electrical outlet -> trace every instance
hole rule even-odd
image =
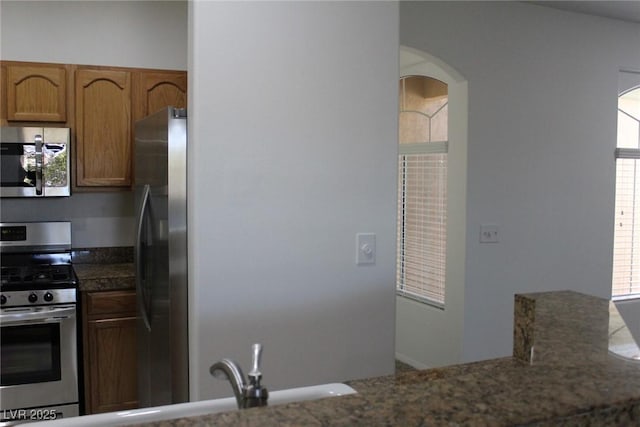
[[[499,242],[498,226],[493,224],[481,224],[480,229],[480,243],[495,243]]]

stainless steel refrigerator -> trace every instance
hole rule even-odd
[[[188,319],[187,288],[187,180],[186,176],[187,158],[187,123],[186,110],[169,107],[135,123],[135,185],[136,233],[134,250],[136,270],[138,317],[137,339],[138,345],[138,395],[140,408],[188,401]]]

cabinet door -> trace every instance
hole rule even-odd
[[[93,319],[98,318],[127,317],[130,314],[136,314],[136,295],[135,291],[129,290],[114,290],[112,291],[91,292],[86,295],[85,303],[87,312]]]
[[[126,317],[88,321],[88,330],[90,369],[90,400],[88,407],[89,413],[97,413],[136,408],[138,404],[137,398],[136,317]]]
[[[122,70],[114,70],[79,68],[76,73],[75,87],[76,91],[76,187],[120,187],[129,188],[131,184],[131,154],[132,150],[131,135],[131,72]]]
[[[134,119],[139,120],[168,106],[172,106],[178,108],[186,108],[187,104],[187,73],[182,71],[150,71],[144,70],[136,74],[135,114]]]
[[[65,65],[18,65],[12,64],[6,66],[7,114],[7,121],[67,122],[67,100],[66,96],[67,88],[67,71]]]

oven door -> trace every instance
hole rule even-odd
[[[59,306],[4,308],[0,315],[1,353],[0,388],[0,410],[25,408],[72,403],[78,403],[77,355],[76,332],[76,305]]]
[[[70,165],[69,142],[70,133],[68,128],[35,128],[31,127],[19,128],[3,127],[1,131],[0,156],[1,163],[0,172],[0,197],[29,197],[70,196],[69,166]]]

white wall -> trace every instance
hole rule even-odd
[[[1,0],[1,57],[7,60],[65,63],[185,70],[187,63],[187,1],[21,1]]]
[[[462,362],[509,355],[512,351],[513,297],[515,293],[565,289],[571,289],[602,297],[610,297],[613,234],[614,162],[618,76],[620,68],[640,69],[640,25],[568,12],[517,2],[402,2],[400,9],[401,44],[435,55],[460,72],[469,81],[469,118],[466,279]],[[479,226],[484,223],[499,224],[499,244],[479,244]]]
[[[190,146],[189,241],[191,301],[191,399],[230,395],[230,385],[209,376],[208,366],[224,357],[237,359],[245,369],[250,361],[250,344],[257,341],[265,345],[263,360],[264,384],[273,389],[392,373],[394,368],[394,312],[395,232],[398,48],[398,5],[391,2],[221,2],[196,1],[190,4],[190,21],[192,61],[190,65]],[[359,231],[377,234],[377,261],[375,265],[355,265],[355,236]]]
[[[0,5],[0,58],[6,60],[103,65],[185,70],[187,66],[187,3],[183,1],[114,1],[13,1],[1,0]],[[131,192],[118,193],[76,193],[68,198],[38,200],[4,199],[0,201],[2,221],[72,220],[73,247],[129,246],[133,245],[133,205]]]

